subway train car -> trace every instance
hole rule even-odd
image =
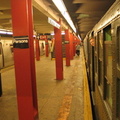
[[[12,35],[6,35],[8,34],[4,35],[3,34],[1,35],[0,36],[0,69],[1,69],[14,65],[13,52],[13,45],[14,37],[13,39]],[[41,57],[43,55],[45,55],[45,40],[39,40],[40,52]],[[51,41],[48,41],[49,47],[49,49],[51,45]],[[36,47],[36,45],[33,46]],[[36,48],[35,51],[36,52]],[[34,54],[36,55],[36,53]],[[34,43],[35,45],[35,42]]]
[[[10,66],[14,64],[13,57],[13,39],[11,35],[0,35],[0,69]]]
[[[94,114],[94,118],[97,120],[120,120],[120,0],[116,0],[116,1],[106,13],[102,18],[95,26],[87,35],[84,40],[84,53],[86,61],[86,65],[89,83],[90,88],[91,92],[91,96],[93,107]],[[91,39],[94,40],[94,44],[91,45]]]

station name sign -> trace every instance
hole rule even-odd
[[[52,19],[49,17],[48,18],[48,23],[49,23],[55,27],[59,29],[60,29],[60,25]]]

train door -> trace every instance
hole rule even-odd
[[[2,43],[0,41],[0,69],[3,68],[3,54],[2,47]]]
[[[6,67],[10,66],[14,64],[13,55],[13,43],[12,45],[13,38],[10,36],[2,36],[1,40],[3,41],[2,45],[3,49],[4,61],[4,67]]]
[[[2,96],[2,89],[1,76],[1,68],[3,67],[3,63],[2,50],[2,43],[0,41],[0,96]]]
[[[113,82],[114,80],[113,85],[113,99],[114,97],[113,105],[114,109],[113,107],[113,114],[114,112],[113,117],[114,118],[117,120],[120,120],[120,19],[116,20],[116,21],[113,26],[114,29],[112,30],[115,30],[113,33],[115,37],[114,40],[114,44],[115,44],[113,48],[114,54],[114,58],[115,58],[113,62],[113,67],[114,65],[113,70],[114,75],[113,78]]]
[[[111,24],[107,26],[103,29],[104,45],[104,56],[103,54],[104,58],[104,68],[103,66],[104,70],[104,75],[103,73],[104,77],[104,81],[103,83],[104,87],[103,92],[104,98],[106,105],[109,110],[110,113],[112,109],[112,101],[113,103],[112,96],[112,81],[113,81],[112,77],[113,71],[112,72],[113,66],[112,62],[113,60],[113,56],[112,51],[113,41],[112,32],[112,28]]]
[[[90,50],[91,51],[90,58],[90,85],[91,91],[94,91],[95,89],[95,78],[94,65],[94,47],[91,43],[90,47],[91,45]],[[90,33],[92,34],[92,40],[93,38],[95,42],[94,32]]]
[[[91,91],[92,89],[92,47],[90,43],[90,36],[89,34],[88,41],[88,69],[89,73],[88,71],[88,77],[89,79],[88,80],[90,88]]]

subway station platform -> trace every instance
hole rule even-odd
[[[40,61],[36,61],[36,74],[37,90],[38,102],[39,116],[39,120],[85,120],[84,117],[84,87],[83,58],[83,52],[81,47],[81,51],[80,56],[75,56],[73,60],[71,60],[71,66],[67,67],[65,64],[65,60],[63,60],[64,66],[64,79],[62,80],[56,80],[55,69],[55,60],[51,60],[51,58],[49,57],[41,56]],[[18,112],[17,105],[16,90],[15,79],[14,66],[10,67],[2,70],[2,80],[3,94],[1,98],[0,96],[0,120],[18,120]]]

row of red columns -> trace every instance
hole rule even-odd
[[[59,29],[55,27],[54,29],[55,37],[55,54],[56,70],[56,79],[59,80],[63,80],[64,77],[63,72],[63,63],[62,48],[62,42],[61,29]],[[76,37],[71,33],[70,33],[68,29],[66,31],[65,29],[65,34],[66,50],[66,66],[70,66],[70,60],[72,60],[75,55],[75,49],[76,43],[77,43],[79,42],[74,40],[76,40]],[[59,23],[60,25],[60,22]]]
[[[13,38],[14,36],[14,59],[15,69],[16,83],[17,97],[19,120],[37,120],[39,119],[38,114],[38,109],[36,85],[35,65],[34,54],[34,47],[33,30],[32,5],[32,1],[30,0],[11,0],[12,16]],[[55,37],[55,49],[56,61],[55,59],[56,67],[56,79],[58,80],[62,80],[64,79],[63,72],[63,65],[62,46],[62,42],[61,29],[55,28],[54,27]],[[73,57],[75,53],[75,45],[73,41],[74,37],[74,35],[67,30],[65,30],[65,38],[68,44],[66,44],[66,66],[70,66],[70,60],[74,58]],[[40,60],[39,40],[36,40],[36,60]],[[48,57],[48,41],[46,38],[46,57]]]

